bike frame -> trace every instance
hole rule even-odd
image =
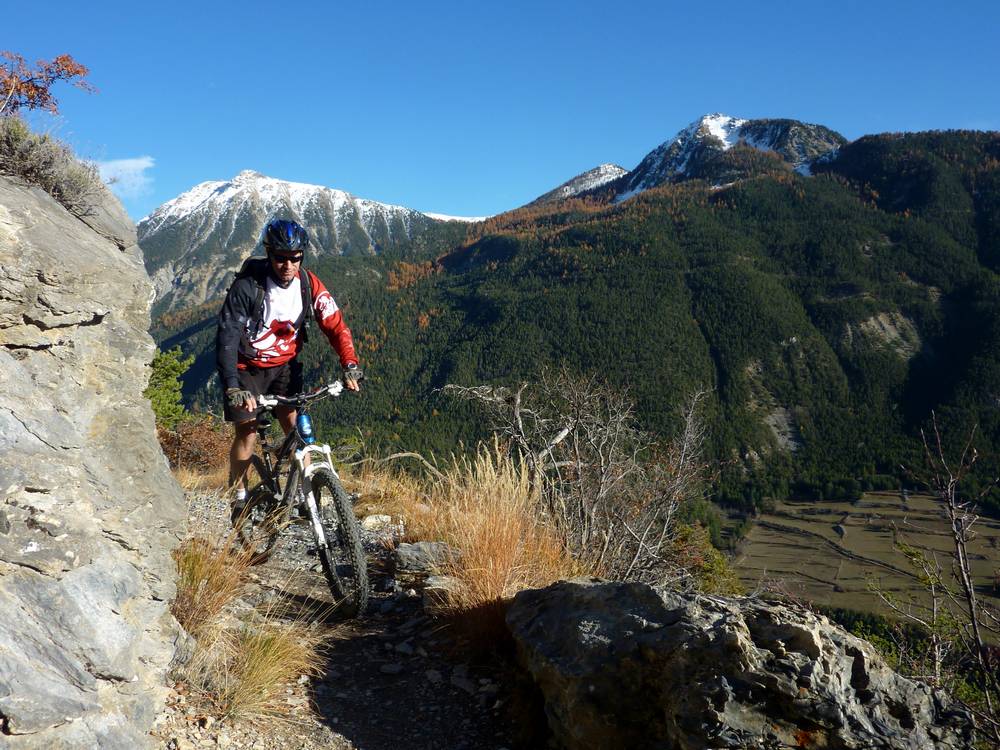
[[[293,504],[290,488],[297,487],[300,496],[309,510],[309,516],[319,544],[326,545],[325,533],[319,521],[319,509],[311,489],[311,477],[321,468],[329,471],[339,480],[339,476],[334,468],[331,456],[331,447],[327,444],[305,444],[298,432],[297,427],[293,427],[284,438],[275,454],[273,466],[271,459],[271,448],[267,435],[271,422],[263,428],[257,427],[261,442],[263,463],[267,473],[266,479],[275,498],[280,498],[280,504],[290,509]],[[287,459],[292,463],[285,487],[281,488],[279,479],[283,462]],[[304,404],[296,408],[307,412],[307,408]],[[307,456],[314,456],[316,460],[311,458],[307,466],[306,460]],[[267,408],[273,408],[273,404],[268,404]]]

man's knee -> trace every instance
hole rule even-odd
[[[235,458],[242,460],[247,459],[252,452],[255,444],[256,434],[253,421],[244,423],[237,423],[235,426],[234,437],[232,445],[232,452]]]
[[[276,415],[284,433],[286,434],[294,427],[297,414],[297,410],[292,407],[283,407],[274,411]]]

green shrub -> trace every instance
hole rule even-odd
[[[193,357],[183,358],[179,346],[167,351],[157,351],[151,364],[151,375],[144,395],[150,402],[159,426],[172,430],[187,413],[181,403],[182,387],[180,379],[194,361]]]
[[[17,177],[40,187],[76,216],[86,216],[91,212],[96,201],[105,189],[95,166],[78,160],[67,145],[47,134],[35,134],[19,116],[2,116],[0,120],[0,174]]]

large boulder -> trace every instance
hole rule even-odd
[[[172,478],[155,437],[153,413],[143,394],[154,347],[148,332],[152,287],[144,270],[133,227],[117,200],[103,190],[89,216],[77,219],[40,189],[0,176],[0,748],[119,748],[131,750],[151,745],[148,732],[166,696],[165,677],[179,632],[167,608],[174,593],[174,568],[170,555],[184,525],[183,495]]]
[[[891,670],[870,644],[804,608],[749,598],[732,599],[657,591],[647,585],[579,579],[517,594],[506,618],[517,645],[519,656],[543,693],[548,723],[558,743],[565,748],[663,748],[693,750],[708,748],[829,748],[867,750],[967,749],[972,746],[972,718],[943,692],[905,678]]]

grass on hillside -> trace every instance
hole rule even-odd
[[[0,116],[0,173],[20,178],[31,184],[39,186],[76,216],[86,216],[105,189],[95,166],[78,160],[67,145],[50,135],[34,133],[21,117],[14,115]]]

